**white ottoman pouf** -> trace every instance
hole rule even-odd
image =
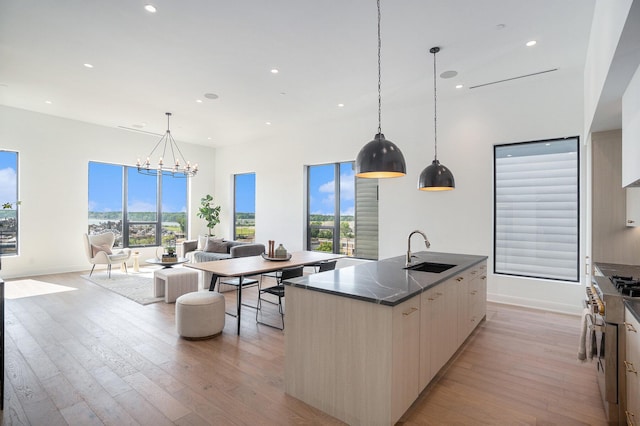
[[[211,338],[222,332],[225,324],[225,299],[223,295],[217,292],[205,291],[187,293],[181,296],[176,301],[176,308],[175,312],[176,320],[176,326],[178,334],[186,339],[193,340],[198,340]]]
[[[186,268],[164,268],[154,272],[154,297],[165,297],[165,303],[174,303],[178,297],[186,293],[198,291],[198,272],[194,270]]]

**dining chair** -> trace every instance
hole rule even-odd
[[[317,273],[333,270],[337,267],[336,266],[337,260],[327,260],[329,261],[324,261],[317,264]]]
[[[261,288],[261,279],[258,285],[258,298],[256,314],[256,322],[265,325],[282,330],[284,329],[284,310],[282,300],[285,296],[285,290],[284,281],[293,278],[303,276],[303,266],[295,266],[297,267],[283,268],[280,272],[279,277],[276,277],[277,283],[276,285],[265,288]],[[259,320],[259,314],[262,313],[262,301],[278,305],[278,310],[280,314],[282,323],[282,328],[278,327],[272,324],[266,323]],[[264,294],[270,294],[278,297],[278,302],[276,303],[263,297]]]

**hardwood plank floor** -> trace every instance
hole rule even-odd
[[[284,333],[255,323],[255,310],[244,306],[241,336],[236,335],[236,319],[227,315],[224,333],[215,339],[203,341],[186,341],[176,335],[174,320],[174,305],[162,303],[142,306],[85,280],[77,273],[32,277],[37,281],[64,286],[67,291],[6,300],[6,354],[5,407],[1,420],[6,425],[229,425],[343,424],[324,413],[284,394]],[[581,364],[576,359],[580,323],[577,317],[490,303],[487,317],[458,353],[401,419],[400,424],[514,425],[519,424],[606,425],[592,363]],[[243,290],[243,302],[255,303],[256,287]],[[235,308],[235,292],[227,292],[227,311]],[[268,306],[275,313],[270,319],[277,323],[276,307]]]

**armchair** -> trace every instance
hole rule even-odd
[[[126,261],[131,257],[131,250],[128,248],[112,251],[115,240],[115,234],[111,232],[106,233],[95,235],[84,234],[85,252],[89,261],[93,266],[91,270],[90,277],[97,263],[98,264],[106,264],[109,278],[111,277],[111,264],[124,264],[127,274]]]

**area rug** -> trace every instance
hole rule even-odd
[[[82,275],[82,277],[95,284],[121,295],[142,305],[146,305],[163,301],[165,297],[153,297],[153,271],[142,271],[139,273],[131,273],[127,274],[119,271],[112,271],[110,279],[107,273],[102,271],[98,271],[91,276],[87,275]]]

